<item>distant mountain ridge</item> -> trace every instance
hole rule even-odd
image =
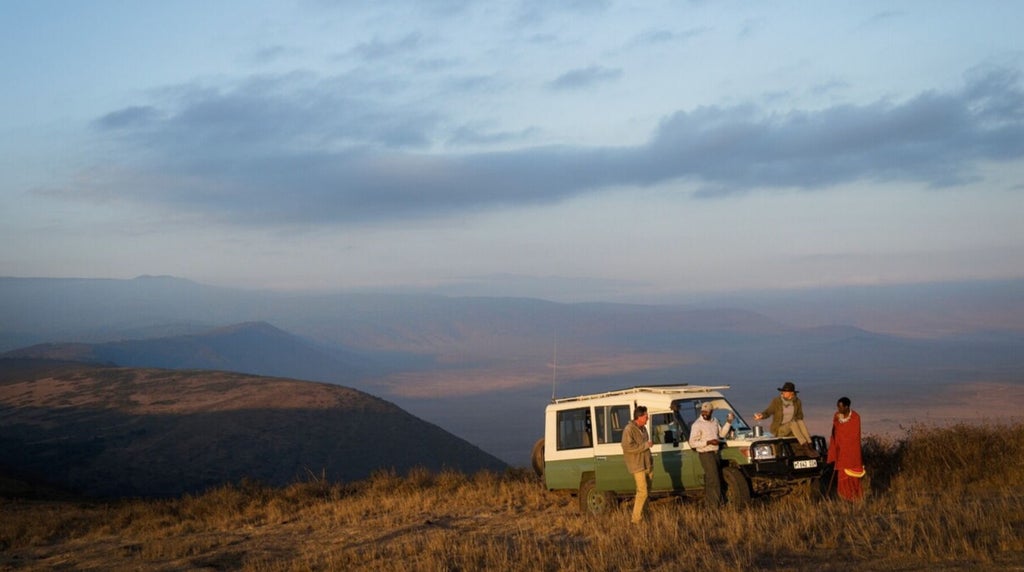
[[[392,468],[402,473],[417,465],[436,471],[446,467],[471,473],[481,469],[503,470],[505,463],[440,428],[415,417],[391,403],[356,390],[335,385],[221,372],[106,367],[96,364],[6,358],[0,360],[0,464],[17,469],[13,472],[94,496],[173,496],[247,478],[277,486],[313,476],[342,481],[363,479],[376,470]]]
[[[133,367],[218,370],[337,383],[350,383],[364,373],[370,362],[366,358],[338,349],[330,350],[283,331],[266,322],[248,322],[213,329],[202,333],[166,337],[97,343],[51,343],[39,344],[0,354],[5,357],[73,360]]]
[[[453,344],[482,345],[497,339],[527,342],[559,333],[563,340],[580,339],[597,342],[632,331],[707,330],[754,333],[829,325],[849,325],[876,332],[951,335],[990,330],[1024,333],[1024,280],[875,287],[854,287],[695,296],[683,303],[664,305],[605,303],[565,304],[525,298],[450,298],[438,295],[281,293],[212,287],[177,278],[145,276],[129,280],[0,277],[0,352],[44,342],[99,342],[193,334],[230,324],[264,321],[293,334],[332,345],[377,351],[427,352]]]

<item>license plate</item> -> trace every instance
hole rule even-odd
[[[806,460],[802,460],[794,461],[793,468],[796,469],[800,469],[813,468],[817,467],[817,461],[813,459]]]

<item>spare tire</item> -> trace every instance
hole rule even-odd
[[[532,466],[538,476],[543,477],[544,475],[545,464],[544,457],[544,446],[545,440],[541,437],[533,446],[531,454],[531,460]]]

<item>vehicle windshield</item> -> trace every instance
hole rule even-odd
[[[688,429],[700,415],[700,409],[703,403],[710,401],[714,407],[712,415],[720,425],[726,424],[728,415],[731,411],[734,416],[731,426],[736,432],[749,431],[750,427],[742,417],[725,398],[719,397],[712,398],[693,398],[679,399],[672,402],[672,409],[679,421]]]

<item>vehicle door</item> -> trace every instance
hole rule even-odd
[[[598,490],[626,493],[635,492],[635,480],[626,467],[621,444],[623,431],[631,420],[630,404],[594,406],[594,420],[595,444],[594,448],[596,485]]]
[[[697,452],[690,447],[688,441],[692,424],[699,416],[700,401],[693,399],[674,400],[671,407],[672,421],[679,432],[679,438],[680,462],[682,466],[681,473],[683,489],[703,489],[703,469],[701,468]]]
[[[653,462],[652,491],[680,491],[687,488],[687,483],[695,483],[694,465],[695,455],[686,440],[687,436],[684,432],[684,427],[672,412],[651,413],[649,421],[649,431],[652,437],[652,456]],[[691,462],[684,461],[689,458]]]

